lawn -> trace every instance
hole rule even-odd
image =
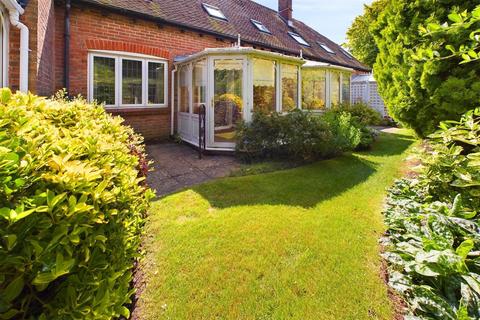
[[[408,149],[414,141],[407,131],[399,131],[395,134],[382,134],[372,151],[355,153],[293,169],[258,175],[228,178],[201,185],[163,198],[154,203],[146,229],[146,257],[143,268],[146,285],[138,303],[140,319],[393,319],[394,310],[387,294],[387,288],[382,279],[378,240],[384,230],[381,213],[385,190],[401,172]]]

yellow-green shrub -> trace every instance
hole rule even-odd
[[[138,257],[139,235],[151,193],[144,183],[145,160],[141,140],[131,129],[122,125],[122,120],[108,115],[102,107],[77,99],[69,102],[59,98],[51,100],[19,93],[13,94],[7,89],[0,90],[0,319],[19,318],[64,319],[107,319],[128,315],[127,305],[132,295],[131,283],[134,261]]]

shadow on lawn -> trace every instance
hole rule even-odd
[[[208,200],[213,207],[224,208],[235,206],[256,205],[276,205],[299,206],[306,208],[311,208],[321,202],[342,194],[353,187],[367,180],[384,160],[372,162],[365,157],[385,157],[399,155],[409,147],[414,141],[412,137],[398,134],[382,134],[380,141],[376,143],[372,150],[345,156],[334,159],[322,161],[295,169],[254,176],[249,176],[220,180],[191,188]]]

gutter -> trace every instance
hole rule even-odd
[[[70,0],[65,0],[65,18],[64,25],[65,23],[64,30],[64,83],[64,87],[68,96],[70,85],[70,18],[71,4]]]
[[[88,0],[77,0],[80,2],[90,5],[94,7],[107,9],[111,12],[114,12],[126,15],[143,20],[158,22],[173,26],[179,27],[206,34],[231,40],[236,42],[238,39],[238,35],[230,35],[184,24],[141,13],[131,10],[121,8],[109,5],[101,4]],[[259,46],[275,50],[292,55],[298,55],[298,51],[278,47],[256,41],[242,40],[242,42],[255,46]],[[352,69],[352,66],[327,59],[322,59],[322,61],[327,62]],[[304,59],[319,60],[320,58],[308,55],[304,55]],[[368,72],[371,70],[361,67],[354,67],[355,70]]]
[[[174,127],[174,119],[175,115],[174,111],[175,99],[175,75],[177,71],[176,65],[172,71],[172,75],[171,79],[172,83],[171,88],[171,126],[171,133],[170,131],[171,136],[173,136],[175,132]]]
[[[14,5],[13,8],[9,8],[9,12],[10,22],[12,25],[20,30],[20,67],[19,86],[19,90],[25,93],[29,92],[28,91],[28,84],[29,46],[29,30],[27,26],[20,22],[19,18],[20,14],[24,12],[22,7],[20,11]]]

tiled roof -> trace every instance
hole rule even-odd
[[[252,45],[263,46],[278,51],[291,54],[299,55],[301,49],[305,58],[326,62],[365,71],[369,69],[356,60],[350,58],[342,52],[341,47],[302,22],[294,19],[292,28],[290,28],[277,11],[271,9],[250,0],[80,0],[84,3],[88,3],[129,14],[134,14],[148,19],[152,19],[234,39],[240,34],[242,40]],[[228,20],[226,21],[211,17],[204,10],[202,3],[206,3],[218,7],[224,13]],[[310,47],[299,45],[288,33],[289,31],[299,34],[309,43]],[[261,32],[252,24],[251,19],[262,22],[272,34]],[[329,53],[320,47],[319,43],[324,43],[333,50],[334,54]]]

